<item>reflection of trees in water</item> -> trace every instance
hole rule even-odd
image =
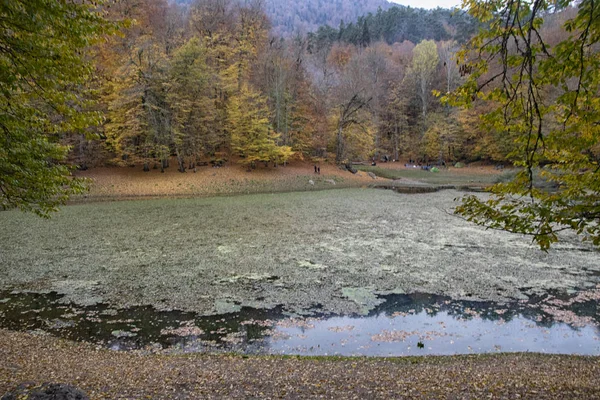
[[[219,342],[225,337],[233,333],[242,333],[241,339],[246,343],[257,340],[263,339],[273,327],[273,323],[267,325],[253,322],[275,321],[286,318],[281,307],[279,306],[273,309],[257,309],[245,307],[239,312],[221,315],[196,317],[196,325],[205,331],[205,334],[201,336],[203,340],[213,340]]]
[[[536,297],[527,302],[493,303],[495,302],[454,300],[449,297],[419,293],[405,295],[395,295],[383,296],[386,301],[371,312],[367,317],[371,317],[383,314],[391,318],[396,313],[417,314],[424,313],[432,318],[443,312],[456,319],[470,320],[474,318],[481,318],[482,320],[496,322],[500,321],[509,322],[516,318],[521,317],[530,321],[539,327],[550,328],[557,323],[552,315],[540,309],[539,305],[547,296]],[[569,310],[580,316],[588,316],[600,323],[600,316],[597,312],[597,302],[575,303],[564,308]],[[564,294],[562,298],[568,298]]]
[[[569,309],[579,316],[586,317],[592,317],[595,321],[600,323],[600,316],[598,313],[598,303],[595,301],[587,301],[585,302],[575,303],[570,306]]]
[[[287,321],[289,317],[281,306],[268,310],[243,307],[240,312],[210,316],[198,316],[193,313],[177,311],[158,311],[151,307],[134,307],[126,309],[114,310],[104,304],[88,307],[79,307],[72,304],[60,304],[61,296],[55,293],[41,294],[0,292],[0,323],[1,327],[20,331],[41,329],[72,340],[112,343],[117,342],[131,348],[141,348],[154,343],[159,343],[164,346],[185,346],[196,341],[211,342],[228,349],[227,338],[234,334],[239,340],[238,346],[244,347],[263,340],[275,332],[278,321]],[[433,318],[442,312],[455,319],[470,320],[477,318],[493,322],[502,321],[508,322],[521,316],[539,327],[552,328],[556,323],[553,316],[542,309],[546,299],[559,297],[554,295],[535,298],[528,302],[499,303],[455,300],[444,296],[416,293],[408,295],[391,295],[382,297],[387,300],[363,318],[375,318],[380,316],[395,317],[402,315],[424,314]],[[589,317],[600,324],[597,301],[574,302],[557,308],[570,311],[581,317]],[[161,331],[167,328],[178,328],[187,322],[202,330],[202,334],[196,337],[180,337],[173,335],[162,335]],[[133,333],[137,336],[116,339],[114,333],[120,331]],[[338,315],[320,315],[311,319],[311,323]],[[562,294],[561,299],[567,301],[575,297]],[[600,325],[595,327],[600,337]],[[297,327],[304,332],[301,322]]]
[[[244,324],[247,320],[265,321],[285,318],[281,308],[270,310],[264,310],[245,308],[240,312],[223,315],[207,316],[198,316],[193,313],[177,311],[158,311],[151,307],[133,307],[125,309],[115,310],[104,304],[82,307],[71,304],[60,304],[61,295],[54,293],[41,294],[0,292],[0,299],[9,299],[0,303],[0,326],[14,330],[47,330],[67,339],[100,343],[111,343],[117,339],[113,333],[119,331],[136,333],[135,336],[118,341],[127,347],[142,347],[157,342],[163,345],[184,344],[189,342],[190,338],[162,335],[161,331],[166,328],[179,328],[182,322],[191,321],[205,333],[198,337],[202,340],[219,342],[230,333],[243,333],[242,338],[245,342],[264,338],[271,327],[253,324]],[[63,323],[60,329],[52,327],[57,321],[69,322],[68,326]]]

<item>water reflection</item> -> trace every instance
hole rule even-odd
[[[600,291],[599,287],[567,296],[554,293],[525,302],[506,303],[457,301],[446,297],[425,294],[393,295],[383,297],[386,301],[366,316],[319,315],[306,318],[290,318],[282,307],[269,310],[243,308],[240,312],[216,316],[202,316],[178,311],[161,312],[147,306],[116,310],[106,305],[83,307],[62,303],[58,294],[0,293],[0,326],[14,330],[44,332],[74,340],[94,342],[117,350],[142,349],[146,351],[189,352],[211,352],[232,351],[251,354],[355,355],[378,356],[530,351],[537,352],[600,355],[600,319],[597,308]]]

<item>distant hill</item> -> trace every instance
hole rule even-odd
[[[287,37],[300,33],[316,35],[317,41],[338,41],[357,44],[363,43],[365,34],[369,36],[369,41],[383,40],[389,43],[400,42],[407,40],[417,43],[423,39],[446,40],[452,38],[462,42],[474,34],[477,28],[476,21],[464,13],[456,13],[447,9],[428,10],[408,7],[382,0],[262,0],[267,14],[271,22],[273,35]],[[179,4],[186,5],[192,3],[196,0],[170,0]],[[230,0],[242,2],[249,0]]]
[[[327,43],[339,42],[367,46],[371,43],[380,40],[392,44],[397,42],[410,41],[416,44],[423,40],[432,40],[439,41],[452,39],[463,43],[475,34],[479,26],[479,22],[464,12],[438,8],[431,10],[395,5],[386,11],[381,10],[361,16],[352,22],[341,24],[337,27],[324,25],[309,34],[312,43],[319,47]]]
[[[273,31],[275,35],[287,36],[299,33],[305,34],[317,30],[320,26],[327,25],[337,28],[342,20],[346,23],[355,21],[361,16],[377,12],[379,8],[386,10],[391,8],[393,4],[385,0],[299,0],[265,0],[266,11],[273,25]]]
[[[361,16],[377,12],[379,8],[386,10],[394,5],[386,0],[264,0],[266,12],[272,23],[272,34],[279,36],[288,36],[298,33],[306,34],[315,30],[324,25],[338,28],[341,20],[347,22],[354,22]],[[176,3],[184,5],[191,4],[195,0],[170,0]],[[236,0],[242,2],[246,0]]]

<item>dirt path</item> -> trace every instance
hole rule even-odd
[[[76,343],[53,338],[0,330],[0,395],[24,382],[39,384],[46,382],[67,383],[81,388],[93,399],[133,399],[262,398],[331,398],[340,399],[363,398],[373,399],[410,398],[450,398],[454,399],[511,398],[526,398],[539,399],[552,398],[585,399],[600,398],[600,358],[527,354],[386,359],[334,359],[190,355],[186,356],[162,356],[115,352],[80,343]]]

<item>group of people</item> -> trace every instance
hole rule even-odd
[[[423,170],[429,170],[432,168],[438,166],[436,167],[446,168],[446,164],[444,160],[443,160],[438,164],[437,165],[429,163],[425,164],[421,164],[421,162],[416,160],[410,159],[409,158],[409,163],[403,165],[407,168],[419,168]]]

